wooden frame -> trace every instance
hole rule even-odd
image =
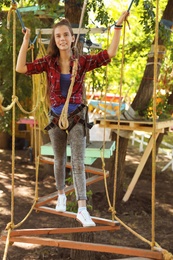
[[[123,198],[123,202],[127,202],[132,193],[139,178],[148,158],[152,150],[153,144],[157,139],[159,135],[159,133],[164,133],[165,129],[173,126],[173,120],[165,120],[161,121],[158,120],[155,124],[155,136],[152,134],[147,146],[141,158],[141,160],[131,181]],[[111,128],[113,130],[117,130],[117,129],[129,131],[135,131],[133,130],[139,131],[143,131],[152,133],[153,126],[153,122],[148,120],[149,121],[141,120],[132,121],[126,120],[120,120],[120,123],[116,118],[112,117],[107,117],[106,119],[104,118],[99,118],[95,119],[95,123],[100,125],[98,126],[103,127]]]

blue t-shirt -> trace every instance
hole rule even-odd
[[[63,97],[67,97],[68,91],[70,86],[71,80],[71,74],[61,74],[60,79],[60,84],[61,92]],[[64,104],[61,104],[61,105],[57,107],[53,107],[51,108],[53,112],[57,114],[58,115],[60,115],[63,108]],[[80,104],[69,104],[68,110],[68,114],[69,114],[75,110],[79,105]]]

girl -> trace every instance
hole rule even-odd
[[[30,38],[30,29],[25,28],[23,42],[17,60],[16,71],[28,75],[36,74],[45,71],[47,74],[48,92],[50,103],[50,118],[51,122],[46,128],[49,134],[54,153],[54,172],[58,194],[56,209],[57,211],[62,212],[66,211],[66,196],[64,191],[65,183],[66,155],[67,135],[69,140],[71,148],[71,155],[73,178],[76,196],[78,203],[78,211],[76,219],[85,227],[91,226],[95,226],[95,225],[88,212],[86,206],[86,183],[84,162],[86,142],[85,130],[87,125],[86,120],[86,116],[84,112],[84,106],[82,103],[82,94],[84,79],[86,72],[104,65],[107,65],[116,54],[120,39],[122,24],[129,14],[127,11],[122,13],[115,26],[114,34],[108,50],[104,50],[95,55],[82,55],[78,57],[78,64],[74,82],[69,100],[68,109],[68,124],[66,129],[62,129],[61,124],[59,122],[61,113],[67,98],[68,91],[73,77],[72,71],[74,60],[72,48],[75,39],[71,25],[67,19],[62,19],[61,21],[54,25],[48,49],[48,55],[32,62],[26,62],[27,51]]]

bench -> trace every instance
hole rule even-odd
[[[85,154],[85,164],[88,165],[92,165],[97,158],[101,158],[102,156],[103,150],[104,148],[104,158],[109,158],[112,156],[115,149],[115,142],[113,141],[106,141],[105,144],[101,141],[91,141],[88,145],[87,143]],[[48,143],[41,146],[41,155],[44,156],[54,156],[54,155],[51,143]],[[71,150],[70,145],[67,145],[67,157],[71,157]]]

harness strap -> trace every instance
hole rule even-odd
[[[73,116],[73,120],[67,129],[63,129],[68,133],[77,123],[80,123],[84,125],[85,131],[85,136],[86,134],[86,127],[90,129],[93,127],[94,123],[92,122],[88,123],[87,121],[88,107],[86,105],[82,104],[80,106],[71,113],[70,114],[68,117],[68,118],[72,118]],[[53,116],[53,118],[51,122],[43,129],[47,131],[48,131],[56,126],[58,126],[59,119],[60,117],[51,110],[50,113],[51,116]],[[85,106],[86,108],[86,114],[85,119],[83,119],[78,115],[77,114],[81,111],[82,111]]]
[[[81,118],[79,117],[81,116],[76,115],[73,119],[73,121],[72,122],[66,130],[67,132],[71,132],[69,131],[78,123],[80,123],[85,126],[86,129],[86,127],[90,129],[93,127],[94,123],[93,122],[87,123],[85,122],[87,121]]]

